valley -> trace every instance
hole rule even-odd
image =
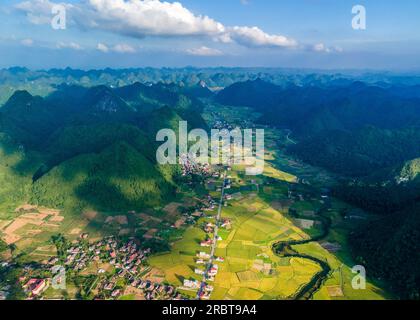
[[[16,91],[0,109],[0,290],[7,299],[166,300],[198,299],[204,300],[375,300],[394,298],[395,291],[389,290],[391,282],[410,288],[415,296],[415,276],[409,281],[394,279],[395,275],[415,269],[415,260],[408,263],[403,271],[398,268],[400,261],[418,246],[416,206],[418,198],[418,160],[416,119],[407,128],[401,124],[406,115],[392,109],[399,117],[401,127],[391,128],[386,119],[374,128],[351,122],[346,112],[330,114],[314,102],[314,110],[307,110],[310,97],[299,88],[268,84],[258,79],[234,84],[215,94],[205,86],[186,87],[162,83],[145,85],[138,82],[119,87],[64,85],[44,97],[34,96],[26,91]],[[250,166],[244,163],[202,165],[189,156],[177,165],[161,165],[156,160],[156,133],[164,127],[178,133],[180,121],[188,121],[188,128],[219,129],[249,128],[265,130],[264,172],[260,175],[250,176],[245,172]],[[357,265],[367,266],[366,289],[354,289],[352,268]],[[319,100],[323,90],[341,96],[343,88],[307,88]],[[368,97],[373,89],[352,83],[349,90],[363,90]],[[403,246],[388,246],[388,234],[394,235]],[[388,257],[392,262],[392,273],[386,273],[382,267]],[[66,276],[56,275],[53,266],[62,266]],[[296,116],[307,117],[307,124],[295,123]],[[371,114],[364,118],[357,109],[357,117],[369,124]],[[57,280],[66,282],[66,289],[57,285]],[[406,114],[415,112],[411,101]],[[355,106],[340,102],[342,107],[351,109]],[[386,257],[377,247],[385,246]],[[273,111],[285,116],[273,118]],[[288,103],[295,108],[286,112]],[[375,238],[369,236],[370,230],[376,234]],[[336,119],[329,123],[324,117]],[[371,259],[381,264],[372,265]]]

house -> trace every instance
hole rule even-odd
[[[25,290],[35,296],[40,294],[48,288],[48,284],[46,280],[44,279],[39,279],[33,278],[29,280],[23,287]]]
[[[204,288],[204,291],[211,292],[214,290],[214,287],[210,285],[206,285]]]
[[[214,231],[214,226],[212,224],[208,224],[204,227],[204,231],[207,233],[213,233]]]
[[[200,287],[200,282],[196,280],[192,280],[184,279],[183,285],[185,288],[194,289],[199,289]]]
[[[194,272],[196,273],[194,274],[203,275],[204,275],[205,272],[203,270],[196,268]]]
[[[104,287],[104,290],[110,291],[114,289],[115,285],[115,283],[111,282],[107,283]]]
[[[213,277],[217,275],[218,271],[218,265],[216,265],[214,264],[209,270],[208,274],[209,276],[213,276]]]
[[[199,252],[201,253],[197,254],[197,258],[198,257],[202,259],[210,259],[210,255],[204,252]]]
[[[200,245],[202,247],[210,247],[212,245],[212,241],[211,239],[207,239],[207,240],[201,242]]]
[[[230,219],[223,219],[223,221],[221,225],[222,228],[230,229],[231,227],[231,223]]]
[[[112,297],[116,297],[120,294],[120,290],[118,289],[116,290],[114,290],[111,294]]]

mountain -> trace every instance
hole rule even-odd
[[[234,106],[245,106],[253,108],[262,115],[258,122],[291,130],[294,138],[299,143],[289,147],[289,151],[308,163],[326,168],[339,174],[354,176],[368,175],[374,170],[400,164],[405,161],[420,157],[420,100],[414,93],[415,87],[392,86],[386,87],[370,85],[360,81],[349,82],[338,85],[308,86],[298,86],[291,84],[280,86],[260,80],[256,80],[235,84],[221,91],[215,98],[218,103]]]
[[[359,81],[343,86],[298,86],[291,84],[284,86],[279,86],[260,80],[256,80],[235,84],[219,92],[215,99],[220,103],[233,106],[246,106],[251,107],[262,114],[260,122],[271,125],[283,127],[293,130],[294,134],[302,138],[309,137],[326,130],[358,130],[368,125],[386,129],[396,129],[407,126],[420,126],[420,99],[408,94],[404,97],[404,91],[395,87],[385,88],[369,85]]]
[[[45,152],[48,154],[48,163],[52,165],[59,163],[66,159],[85,153],[99,152],[108,146],[120,141],[124,141],[140,152],[151,161],[154,155],[149,137],[142,130],[135,126],[128,124],[120,124],[101,124],[74,126],[67,126],[58,130],[49,138]]]
[[[352,253],[358,263],[364,265],[371,275],[386,282],[390,291],[403,299],[420,299],[420,271],[418,267],[420,263],[420,257],[419,253],[420,247],[420,157],[393,167],[379,170],[365,177],[351,180],[334,187],[332,191],[335,196],[340,198],[347,202],[371,212],[377,213],[376,218],[360,222],[349,236],[349,242]]]
[[[15,208],[15,204],[23,200],[30,191],[33,173],[37,170],[40,164],[38,157],[34,154],[27,151],[18,143],[5,133],[0,133],[0,200],[0,210],[7,210]]]
[[[28,146],[33,147],[37,146],[45,137],[50,135],[58,127],[61,120],[53,106],[40,97],[31,95],[26,91],[17,91],[0,110],[0,127],[2,131],[7,133],[18,141]]]
[[[138,209],[157,205],[169,199],[172,193],[171,183],[164,178],[157,165],[155,165],[141,153],[125,142],[118,142],[106,148],[99,153],[89,153],[80,155],[63,162],[44,175],[33,184],[31,202],[42,205],[56,207],[87,207],[105,211]]]
[[[404,209],[389,215],[362,225],[351,234],[349,240],[353,253],[358,263],[362,264],[368,271],[370,275],[387,282],[390,290],[403,299],[420,299],[420,270],[418,267],[420,264],[420,255],[418,254],[420,250],[420,204],[418,203]]]
[[[308,163],[326,168],[337,173],[352,176],[364,176],[369,174],[378,169],[398,165],[408,160],[416,158],[420,156],[420,151],[418,147],[420,144],[420,130],[416,127],[408,127],[401,129],[392,130],[379,128],[371,126],[368,126],[352,132],[340,130],[332,130],[324,131],[311,137],[302,140],[297,144],[289,147],[288,151],[296,155]]]
[[[29,201],[47,206],[69,208],[78,208],[89,207],[104,210],[132,210],[161,204],[171,198],[175,188],[174,178],[178,173],[176,167],[166,168],[156,164],[156,134],[160,129],[167,128],[178,130],[178,122],[184,120],[189,121],[190,127],[204,123],[200,113],[203,106],[199,100],[184,93],[181,87],[161,84],[148,86],[137,83],[132,85],[115,89],[100,85],[88,88],[71,85],[58,85],[55,91],[46,97],[33,96],[26,91],[16,91],[0,110],[0,135],[2,139],[0,149],[6,156],[0,167],[5,176],[0,175],[0,180],[4,185],[2,192],[14,202]]]
[[[348,202],[372,212],[383,214],[389,214],[402,209],[410,205],[420,202],[420,158],[408,161],[402,164],[389,168],[378,170],[368,176],[347,181],[340,184],[333,189],[333,193],[338,197]]]

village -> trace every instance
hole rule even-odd
[[[202,251],[196,254],[195,262],[196,266],[194,273],[202,277],[202,281],[190,279],[184,279],[183,285],[182,289],[191,290],[197,290],[197,299],[204,300],[209,300],[214,289],[214,287],[209,283],[214,282],[219,270],[219,267],[217,263],[223,263],[225,258],[215,256],[214,252],[217,246],[217,242],[222,240],[218,233],[219,228],[230,229],[231,227],[231,221],[221,217],[222,206],[227,204],[227,201],[232,197],[229,195],[225,195],[224,190],[231,188],[231,180],[226,177],[226,169],[224,173],[217,172],[210,175],[213,178],[222,178],[223,180],[222,187],[218,189],[221,193],[217,214],[215,217],[211,215],[206,217],[208,219],[215,219],[215,222],[206,222],[201,226],[207,237],[199,243],[202,248],[210,248],[210,254]],[[215,202],[209,195],[207,200],[212,204],[206,208],[214,211],[215,207]]]
[[[193,273],[197,276],[183,278],[178,286],[152,276],[148,258],[153,252],[150,248],[144,246],[138,237],[125,238],[109,236],[100,240],[90,241],[88,233],[81,233],[77,241],[68,242],[62,235],[54,240],[58,256],[51,257],[46,264],[29,264],[23,267],[19,281],[27,299],[51,299],[49,292],[54,289],[59,290],[67,279],[81,278],[78,297],[82,299],[112,300],[123,299],[129,294],[134,295],[136,299],[151,300],[175,300],[190,299],[194,296],[184,292],[194,292],[196,299],[205,300],[211,299],[215,288],[214,284],[225,258],[215,254],[218,242],[223,241],[221,234],[228,234],[232,227],[232,220],[222,216],[222,208],[227,206],[230,201],[242,198],[241,192],[232,185],[234,179],[229,174],[232,170],[231,166],[202,164],[191,154],[181,156],[180,166],[183,185],[192,190],[200,186],[205,186],[199,198],[195,197],[195,205],[182,206],[179,212],[181,216],[176,222],[168,225],[169,230],[193,225],[204,232],[205,237],[200,240],[199,245],[202,249],[195,252]],[[290,208],[289,213],[297,225],[306,230],[318,222],[310,218],[315,212],[304,211],[304,216],[297,216],[295,209]],[[288,185],[287,199],[283,200],[288,206],[295,201],[303,201],[307,198],[314,198],[313,194],[306,194],[292,185]],[[272,273],[272,266],[268,258],[261,255],[254,261],[253,268],[267,275]],[[265,183],[268,187],[272,181],[270,177],[263,181],[252,179],[248,181],[257,192]],[[9,287],[0,288],[0,297],[6,297]],[[323,202],[328,200],[328,190],[322,193]],[[164,230],[159,229],[153,236],[159,238]],[[106,220],[120,221],[110,215]],[[144,240],[149,239],[149,232],[142,236]],[[2,267],[14,268],[13,262]],[[221,199],[215,199],[219,194]],[[223,229],[227,232],[218,232]]]
[[[144,277],[150,269],[147,264],[147,257],[151,252],[150,248],[143,249],[132,239],[126,242],[122,242],[113,237],[107,237],[102,240],[92,243],[88,242],[88,234],[81,234],[78,243],[67,243],[63,237],[56,239],[56,244],[59,255],[50,259],[46,265],[34,265],[30,264],[23,266],[19,281],[26,295],[28,300],[37,300],[47,298],[43,296],[50,287],[57,290],[66,288],[66,278],[73,278],[88,271],[93,279],[83,293],[84,297],[102,300],[116,300],[129,288],[142,294],[145,300],[180,300],[184,298],[177,292],[174,286],[154,282]],[[2,267],[14,268],[14,264],[9,264]]]
[[[132,237],[127,240],[123,240],[118,237],[109,236],[100,240],[90,241],[88,233],[81,233],[76,241],[69,241],[61,234],[53,237],[52,241],[57,250],[57,255],[50,258],[45,263],[31,263],[19,265],[20,273],[18,279],[19,284],[27,300],[49,299],[53,291],[66,289],[66,280],[80,278],[79,298],[85,299],[114,300],[121,298],[128,292],[136,293],[136,298],[140,297],[145,300],[179,300],[187,298],[180,294],[175,286],[163,283],[158,279],[148,278],[151,268],[147,262],[147,257],[152,253],[150,248],[144,247],[137,237]],[[204,181],[221,178],[220,170],[212,170],[211,166],[199,164],[190,157],[185,157],[181,163],[182,177],[198,177]],[[198,204],[183,212],[182,222],[178,227],[183,225],[196,224],[197,220],[205,216],[204,212],[215,210],[217,203],[211,196],[207,195],[201,199]],[[203,269],[197,269],[196,273],[202,275],[206,281],[213,281],[219,268],[214,262],[224,262],[223,258],[215,257],[200,251],[197,255],[197,267],[202,265]],[[213,242],[212,238],[217,237],[216,224],[222,228],[230,228],[230,221],[226,219],[218,221],[217,217],[213,217],[217,221],[208,223],[203,226],[208,238],[202,241],[201,247],[211,247]],[[198,281],[185,279],[183,288],[200,290],[200,298],[208,299],[213,289],[211,285],[204,284]],[[3,262],[1,267],[3,271],[11,270],[17,266],[13,260]],[[0,290],[0,299],[6,299],[9,293],[9,286],[2,286]],[[224,196],[223,200],[226,201],[230,197]],[[170,228],[177,228],[175,223]],[[230,185],[226,182],[224,187]]]

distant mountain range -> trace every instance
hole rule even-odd
[[[0,104],[4,103],[12,95],[16,89],[28,90],[31,94],[45,96],[55,91],[57,85],[64,83],[70,85],[91,86],[105,85],[111,87],[120,87],[139,82],[145,84],[159,83],[172,84],[187,88],[204,85],[212,90],[217,91],[239,82],[259,79],[282,86],[292,84],[303,87],[314,86],[320,87],[329,86],[347,86],[357,80],[387,88],[391,86],[411,86],[420,85],[420,74],[380,72],[371,72],[367,70],[325,70],[274,68],[196,68],[192,67],[178,68],[140,68],[89,70],[71,69],[73,68],[42,70],[32,70],[21,67],[13,67],[5,69],[0,69]]]

